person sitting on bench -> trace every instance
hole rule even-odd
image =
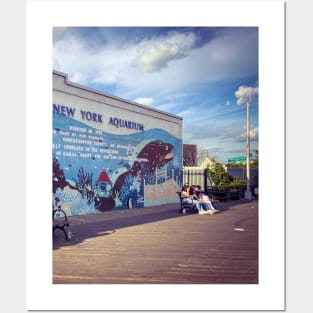
[[[182,201],[185,203],[191,204],[191,203],[195,204],[197,211],[198,209],[198,214],[202,215],[207,213],[201,206],[200,202],[196,199],[195,200],[195,196],[191,190],[190,191],[191,187],[188,185],[184,185],[182,189],[181,196],[183,199]]]
[[[201,205],[208,214],[213,214],[218,212],[219,210],[216,209],[213,204],[211,200],[208,195],[204,193],[201,189],[201,186],[197,185],[195,186],[194,187],[194,193],[196,198],[200,203]]]

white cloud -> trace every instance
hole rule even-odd
[[[235,93],[236,98],[238,99],[237,102],[238,105],[245,104],[249,101],[252,101],[252,97],[257,94],[258,94],[258,87],[254,87],[240,86],[236,92]]]
[[[230,100],[234,94],[225,93],[225,98],[214,97],[214,88],[219,88],[221,81],[223,87],[230,81],[235,82],[239,77],[242,81],[258,74],[258,50],[256,30],[229,28],[219,29],[207,43],[202,42],[202,46],[196,45],[199,41],[194,33],[166,32],[162,35],[146,37],[145,31],[135,38],[132,30],[121,33],[118,28],[104,28],[105,40],[98,37],[98,33],[93,37],[82,37],[78,31],[72,33],[71,29],[66,30],[62,29],[57,33],[53,48],[54,66],[69,75],[69,80],[88,86],[95,84],[101,91],[108,92],[107,87],[114,91],[114,95],[146,105],[152,105],[156,108],[183,117],[183,133],[184,142],[197,144],[200,148],[206,144],[216,148],[220,155],[228,154],[226,147],[240,150],[245,149],[242,124],[245,125],[245,114],[238,114],[239,107],[230,105],[236,100]],[[251,91],[251,87],[240,86],[236,92],[237,104],[246,103],[244,99]],[[257,129],[251,132],[251,138],[257,138]],[[199,98],[199,92],[205,91]]]
[[[186,33],[181,33],[174,31],[176,32],[170,32],[167,36],[163,36],[158,38],[154,38],[147,40],[141,42],[138,47],[138,53],[134,61],[135,64],[141,71],[146,72],[160,71],[163,68],[167,67],[169,62],[172,60],[177,59],[184,57],[187,50],[191,49],[194,45],[196,40],[196,36],[192,33],[184,34]]]
[[[254,140],[258,139],[258,128],[256,127],[252,129],[250,129],[250,140]],[[243,138],[246,138],[246,130],[245,132],[241,134],[242,139]]]
[[[168,66],[168,62],[173,59],[175,59],[181,56],[180,52],[177,46],[169,44],[157,44],[146,49],[138,54],[135,60],[135,64],[144,72],[148,72],[157,71],[163,68]]]
[[[258,136],[258,128],[254,128],[250,130],[250,139],[253,140],[257,138]]]
[[[141,97],[136,99],[133,101],[144,105],[149,105],[153,104],[154,101],[153,98],[141,98]]]
[[[120,47],[114,47],[113,42],[106,45],[102,44],[102,45],[90,47],[86,41],[75,34],[68,32],[65,37],[55,42],[53,48],[54,66],[58,66],[59,69],[69,75],[69,79],[82,84],[88,83],[109,84],[114,84],[118,82],[123,83],[124,77],[133,76],[132,73],[131,63],[135,55],[135,47],[130,47],[126,49],[120,49]],[[80,73],[80,76],[76,75],[73,73]]]
[[[222,81],[223,80],[234,80],[240,77],[248,77],[257,74],[257,53],[252,53],[254,58],[248,57],[248,52],[250,45],[249,40],[251,40],[250,36],[246,37],[237,32],[233,32],[229,31],[225,36],[211,41],[199,48],[195,48],[187,50],[178,50],[182,53],[185,52],[184,57],[176,58],[173,55],[171,60],[155,59],[154,67],[158,61],[160,66],[162,61],[167,62],[161,65],[168,66],[168,70],[149,72],[135,72],[136,77],[128,75],[125,79],[125,88],[133,90],[146,91],[162,93],[164,95],[179,92],[183,89],[190,90],[196,85]]]
[[[72,73],[71,77],[71,81],[75,83],[79,83],[83,81],[85,81],[84,76],[84,74],[80,72],[75,72],[73,73]]]
[[[250,32],[241,33],[237,31],[224,30],[223,36],[212,40],[198,49],[194,47],[198,39],[194,33],[181,33],[177,31],[166,33],[165,35],[139,41],[124,41],[123,47],[115,42],[121,43],[118,38],[119,33],[114,34],[109,41],[103,42],[98,46],[94,43],[92,48],[80,37],[65,31],[66,37],[59,39],[54,45],[53,55],[58,61],[60,70],[68,74],[70,79],[73,72],[83,73],[84,80],[77,83],[118,84],[116,95],[130,99],[137,98],[139,94],[147,93],[154,98],[177,93],[184,89],[190,91],[194,85],[202,84],[252,75],[256,72],[255,59],[251,60],[246,52],[252,46]],[[159,71],[167,68],[171,70]],[[244,58],[244,67],[241,63]]]
[[[188,50],[193,48],[197,39],[195,34],[191,32],[187,33],[181,33],[177,31],[172,31],[168,33],[166,40],[166,41],[177,46],[178,47],[183,50]]]
[[[59,62],[57,58],[53,56],[53,69],[58,70],[62,69],[61,68]]]

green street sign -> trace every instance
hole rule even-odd
[[[228,162],[230,163],[235,162],[241,162],[246,161],[246,157],[244,156],[239,156],[241,157],[236,157],[228,158]]]

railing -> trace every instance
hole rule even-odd
[[[210,186],[206,189],[208,193],[214,200],[217,200],[221,202],[222,202],[234,200],[239,200],[243,198],[246,190],[246,186],[226,186],[214,187]]]
[[[196,185],[200,185],[201,189],[205,190],[208,194],[210,196],[214,199],[221,202],[236,200],[240,200],[240,199],[244,198],[246,190],[246,185],[240,186],[221,186],[217,187],[215,186],[211,186],[211,182],[209,178],[207,169],[196,167],[185,167],[182,172],[183,178],[183,184]],[[258,169],[254,169],[255,171],[250,189],[253,197],[258,198],[258,194],[255,194],[255,188],[258,182]],[[230,168],[229,172],[233,172],[234,168]]]
[[[183,184],[195,185],[199,185],[205,190],[206,190],[208,185],[209,185],[208,180],[208,174],[207,170],[199,167],[188,167],[183,169]]]

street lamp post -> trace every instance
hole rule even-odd
[[[250,108],[252,104],[252,97],[254,92],[254,88],[258,85],[258,80],[255,85],[252,87],[249,99],[247,102],[247,106],[246,129],[246,184],[245,199],[252,199],[252,193],[250,189]]]
[[[250,189],[250,109],[252,96],[251,98],[251,95],[249,101],[247,101],[247,114],[246,121],[247,125],[246,134],[246,184],[245,199],[252,199],[252,193]],[[252,95],[253,90],[253,88],[251,93]]]

